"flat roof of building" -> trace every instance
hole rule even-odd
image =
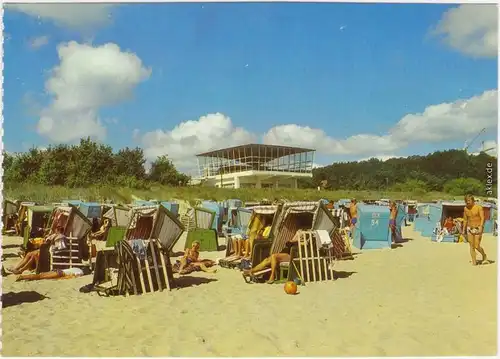
[[[256,144],[246,144],[244,145],[236,146],[212,151],[196,155],[198,157],[217,157],[229,159],[242,159],[245,157],[259,157],[264,156],[263,150],[265,152],[266,158],[278,158],[290,155],[316,151],[313,149],[276,145]],[[244,150],[244,154],[240,152]]]

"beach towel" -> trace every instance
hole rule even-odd
[[[189,274],[193,272],[201,271],[200,264],[202,264],[206,267],[209,268],[216,264],[215,263],[215,262],[211,260],[205,259],[206,260],[201,260],[197,262],[192,262],[185,266],[182,272],[182,273],[179,272],[180,265],[180,261],[178,260],[173,264],[172,269],[174,273],[186,274]]]
[[[333,247],[332,241],[327,231],[325,230],[316,230],[315,232],[315,236],[317,243],[318,248],[322,247],[331,248]]]

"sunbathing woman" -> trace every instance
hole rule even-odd
[[[26,270],[30,269],[37,267],[40,254],[40,250],[38,249],[27,253],[25,257],[21,259],[21,261],[12,268],[7,268],[7,270],[15,274],[20,274]],[[57,227],[55,233],[45,238],[45,243],[49,243],[56,246],[57,249],[65,249],[65,237],[63,233],[65,228],[61,227]]]
[[[186,248],[185,251],[184,256],[180,259],[179,264],[178,270],[179,274],[187,274],[188,271],[186,271],[187,267],[192,267],[192,269],[200,269],[205,272],[212,273],[216,272],[216,270],[207,268],[207,265],[212,266],[214,261],[206,260],[199,260],[199,252],[200,244],[198,241],[194,241],[191,248]]]
[[[28,281],[48,279],[69,279],[81,276],[85,273],[79,268],[70,268],[68,269],[58,270],[36,274],[32,274],[20,275],[15,281]]]

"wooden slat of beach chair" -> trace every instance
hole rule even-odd
[[[171,289],[168,275],[168,268],[167,268],[163,254],[161,252],[161,248],[158,242],[156,240],[155,243],[156,247],[157,245],[157,250],[159,254],[162,268],[163,273],[165,280],[166,289],[169,291]]]
[[[144,282],[143,273],[143,268],[142,268],[140,259],[136,256],[136,260],[138,268],[140,284],[141,284],[142,292],[142,293],[146,293],[146,290]]]
[[[154,243],[155,242],[151,241],[149,242],[149,246],[151,249],[152,256],[157,283],[159,291],[163,291],[163,287],[161,282],[159,269],[158,266],[155,248]],[[152,291],[154,290],[152,287]]]
[[[307,257],[308,257],[307,262],[311,263],[311,267],[313,282],[316,282],[316,270],[315,266],[314,249],[313,245],[314,246],[312,234],[309,230],[305,234],[306,242],[309,246],[309,248],[306,247],[306,252],[308,252]],[[308,268],[309,267],[309,263],[308,264]]]
[[[329,252],[329,269],[331,277],[330,276],[331,280],[334,280],[334,272],[333,268],[334,260],[333,255],[332,257],[331,252]]]
[[[149,265],[149,260],[148,262],[147,257],[145,261],[146,272],[148,280],[148,284],[151,292],[153,291],[153,284],[151,274],[151,269]]]
[[[306,274],[304,271],[303,262],[302,257],[303,259],[302,252],[302,245],[300,239],[297,246],[299,257],[299,261],[300,271],[303,278],[303,282],[305,282],[309,279],[307,277],[306,279]]]
[[[135,296],[138,294],[137,285],[134,270],[135,254],[130,246],[127,241],[122,241],[119,246],[123,248],[123,265],[125,268],[125,284],[127,288],[127,292],[133,291]]]

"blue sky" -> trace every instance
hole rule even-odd
[[[89,135],[118,149],[125,146],[142,146],[150,159],[166,153],[178,164],[187,168],[198,152],[249,142],[261,142],[311,147],[318,149],[316,163],[326,164],[336,161],[421,154],[448,148],[460,148],[485,126],[487,130],[470,149],[476,151],[483,140],[490,146],[497,138],[497,10],[488,6],[460,6],[411,4],[191,3],[187,4],[72,5],[11,5],[5,12],[4,79],[4,144],[8,151],[22,151],[32,146],[44,147],[52,143],[71,143],[81,136]]]

